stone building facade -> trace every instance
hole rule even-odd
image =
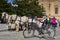
[[[39,5],[43,6],[44,9],[47,16],[53,17],[54,16],[58,19],[60,19],[60,0],[38,0],[39,4]]]

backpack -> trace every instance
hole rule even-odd
[[[57,24],[57,20],[56,19],[52,19],[51,22],[53,24]]]
[[[45,19],[44,22],[46,24],[48,24],[48,19]]]

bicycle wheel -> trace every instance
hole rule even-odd
[[[48,29],[49,33],[48,31],[49,36],[53,38],[55,35],[55,31],[52,29]]]
[[[34,31],[32,30],[24,30],[23,32],[23,36],[26,37],[32,37],[34,35]]]

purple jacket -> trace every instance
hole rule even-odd
[[[55,17],[51,19],[52,24],[56,24],[57,23],[57,19]]]

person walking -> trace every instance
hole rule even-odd
[[[55,34],[54,35],[53,37],[55,40],[54,36],[56,35],[56,31],[57,23],[58,23],[56,18],[54,16],[51,20],[52,28],[53,29]]]

